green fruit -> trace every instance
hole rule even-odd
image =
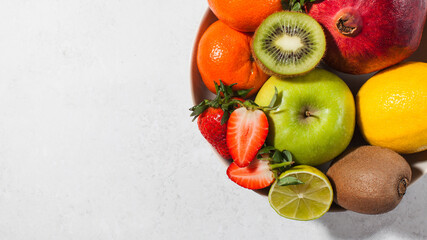
[[[288,79],[280,79],[272,76],[263,86],[256,97],[255,102],[261,106],[268,106],[275,92],[276,87],[278,91],[278,98],[277,103],[280,106],[275,110],[266,112],[269,120],[269,131],[267,142],[271,145],[280,150],[288,150],[294,155],[295,161],[299,164],[303,164],[315,166],[331,160],[340,154],[348,145],[352,137],[355,125],[355,106],[353,96],[351,92],[347,86],[339,77],[334,74],[322,69],[315,69],[308,74]]]
[[[327,175],[333,183],[335,194],[335,202],[342,207],[346,209],[361,213],[370,214],[378,214],[387,212],[393,209],[398,205],[406,191],[406,189],[411,180],[412,173],[409,165],[404,158],[395,152],[389,149],[376,146],[362,146],[348,153],[338,160],[334,162],[327,172]]]
[[[263,71],[270,75],[274,75],[284,77],[299,75],[303,74],[311,70],[319,63],[325,52],[326,42],[324,33],[319,23],[307,14],[296,12],[287,12],[283,11],[272,14],[264,20],[255,33],[253,40],[253,52],[258,65],[262,67]]]
[[[316,219],[324,215],[329,209],[333,200],[333,190],[330,182],[326,176],[319,170],[313,167],[305,165],[299,165],[288,170],[281,174],[279,178],[280,179],[287,177],[294,177],[304,183],[302,184],[294,185],[280,186],[276,180],[270,189],[268,197],[270,204],[275,211],[282,216],[291,219],[304,221]]]

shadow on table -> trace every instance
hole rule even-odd
[[[331,236],[338,238],[349,239],[361,239],[371,236],[385,228],[402,236],[407,236],[408,238],[416,236],[417,239],[427,238],[427,233],[425,229],[427,210],[425,206],[425,199],[427,199],[427,191],[423,187],[422,181],[426,179],[419,179],[418,182],[409,188],[407,194],[397,208],[387,213],[379,215],[368,215],[355,213],[350,211],[342,212],[334,212],[328,213],[318,220],[323,225],[329,229]]]

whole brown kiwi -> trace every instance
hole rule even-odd
[[[410,167],[404,158],[397,153],[389,149],[375,146],[362,146],[349,152],[333,163],[327,172],[327,175],[331,181],[334,189],[334,201],[343,208],[360,213],[369,214],[379,214],[387,212],[395,208],[401,200],[411,180],[412,172]]]

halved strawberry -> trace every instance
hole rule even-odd
[[[220,81],[220,85],[215,84],[217,94],[214,100],[204,100],[199,104],[191,108],[193,121],[198,118],[197,124],[198,122],[199,129],[203,136],[216,150],[223,158],[227,159],[231,158],[226,142],[227,122],[231,112],[242,105],[245,100],[241,97],[245,96],[250,90],[233,92],[232,88],[233,84],[229,86],[224,85],[222,81]]]
[[[255,157],[248,166],[240,168],[235,162],[231,163],[227,170],[228,177],[237,184],[245,188],[252,189],[261,189],[270,186],[280,174],[290,168],[294,162],[292,160],[292,154],[286,150],[280,151],[271,146],[266,146],[258,152],[258,156]],[[302,182],[294,177],[289,176],[279,180],[277,184],[281,186],[297,184],[301,184]]]
[[[246,167],[240,168],[235,162],[231,163],[227,170],[227,174],[230,179],[239,185],[245,188],[252,189],[261,189],[270,186],[274,182],[275,178],[273,173],[270,169],[269,160],[261,159],[255,159]]]
[[[268,121],[264,112],[258,109],[247,109],[247,107],[240,107],[232,112],[228,120],[227,133],[227,145],[233,160],[238,167],[246,167],[255,157],[263,145],[268,134]]]

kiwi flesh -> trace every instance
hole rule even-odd
[[[264,20],[256,31],[253,40],[252,49],[254,57],[258,64],[266,74],[281,77],[290,77],[306,73],[318,65],[325,52],[326,46],[325,36],[322,28],[319,23],[307,14],[296,12],[281,11],[271,15]]]
[[[363,146],[347,152],[339,159],[333,162],[327,173],[328,178],[330,179],[334,189],[334,201],[343,208],[360,213],[369,214],[381,214],[392,210],[399,204],[404,195],[411,180],[412,172],[410,167],[404,158],[397,153],[389,149],[376,146]]]

